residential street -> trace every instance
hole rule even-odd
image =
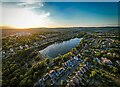
[[[61,81],[61,80],[65,80],[75,69],[79,66],[80,62],[81,61],[76,61],[76,62],[72,68],[71,66],[71,69],[65,72],[63,76],[58,80],[55,82],[57,86],[58,85],[59,85]]]

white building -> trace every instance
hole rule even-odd
[[[76,56],[74,56],[75,61],[76,60],[78,60],[80,59]]]

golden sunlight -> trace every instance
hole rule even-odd
[[[49,17],[50,13],[49,12],[47,13],[42,14],[38,15],[28,9],[24,8],[3,8],[3,25],[7,26],[11,26],[19,28],[23,28],[38,27],[45,27],[49,26],[50,22],[51,24],[52,22]]]

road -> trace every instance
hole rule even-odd
[[[54,83],[57,85],[60,85],[62,79],[64,82],[65,78],[66,80],[67,78],[70,74],[72,74],[73,71],[79,66],[80,62],[81,61],[76,61],[76,62],[72,68],[71,66],[70,70],[67,70],[64,74],[63,76],[62,74],[62,77]]]

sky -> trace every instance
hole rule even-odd
[[[24,28],[39,27],[81,27],[106,26],[113,26],[118,24],[118,3],[116,2],[44,2],[26,1],[23,2],[4,2],[0,4],[2,8],[2,22],[0,22],[0,25],[4,26],[8,26],[20,28]]]

